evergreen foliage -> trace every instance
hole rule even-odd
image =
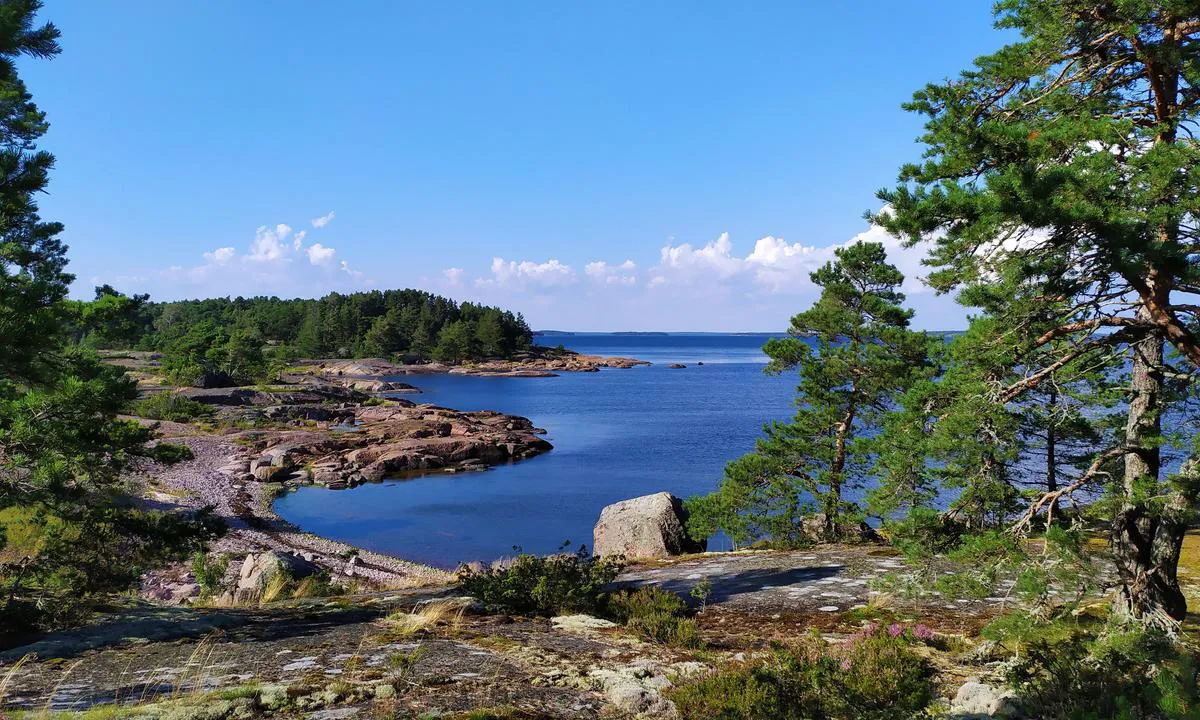
[[[1022,404],[1076,385],[1101,398],[1120,390],[1125,417],[1119,432],[1098,433],[1085,468],[1065,486],[1050,490],[1030,505],[1029,514],[1055,508],[1064,495],[1106,489],[1111,492],[1111,539],[1128,614],[1165,627],[1185,616],[1185,602],[1175,577],[1183,531],[1194,516],[1200,481],[1190,470],[1172,479],[1163,470],[1174,452],[1161,420],[1188,391],[1200,366],[1200,339],[1195,330],[1200,310],[1192,297],[1200,291],[1199,146],[1193,137],[1200,109],[1200,10],[1194,3],[1157,0],[1097,4],[1082,1],[1004,0],[996,4],[997,27],[1018,31],[1020,39],[983,58],[957,78],[921,89],[906,107],[926,117],[923,161],[902,167],[899,186],[879,193],[888,206],[874,220],[911,241],[935,237],[930,284],[978,310],[965,356],[951,370],[963,389],[950,393],[943,421],[958,439],[980,445],[959,454],[975,468],[973,512],[983,519],[990,503],[1004,511],[1003,485],[1020,425],[1011,415]]]
[[[205,512],[191,517],[143,510],[120,493],[120,472],[132,458],[148,454],[150,431],[116,416],[136,395],[134,384],[117,368],[101,364],[93,351],[72,342],[80,336],[72,327],[104,329],[110,339],[125,334],[130,328],[117,320],[134,314],[127,303],[105,290],[87,312],[65,300],[71,275],[66,272],[66,247],[58,237],[63,226],[39,218],[36,196],[45,189],[54,157],[35,146],[48,125],[16,71],[18,57],[47,58],[57,55],[59,31],[52,24],[34,25],[40,3],[35,0],[0,1],[0,177],[0,349],[0,641],[36,628],[56,626],[83,618],[95,597],[129,587],[146,568],[171,557],[183,557],[220,528]]]
[[[888,262],[882,244],[859,243],[836,250],[836,259],[810,275],[823,292],[812,308],[793,317],[788,338],[769,340],[763,349],[770,359],[767,372],[799,371],[797,411],[792,421],[769,424],[754,451],[728,464],[722,485],[715,494],[690,501],[691,526],[703,535],[720,528],[739,543],[766,537],[778,544],[793,545],[812,538],[804,526],[804,515],[819,511],[824,539],[837,539],[849,520],[857,519],[863,509],[845,499],[844,491],[864,487],[872,473],[871,448],[895,397],[930,372],[927,337],[907,329],[912,312],[903,308],[902,275]],[[815,338],[816,352],[805,340]],[[817,507],[805,505],[810,497]]]
[[[140,315],[141,321],[132,338],[137,346],[179,357],[192,368],[222,366],[223,360],[218,356],[205,358],[210,348],[237,339],[238,345],[286,348],[303,357],[402,357],[415,360],[437,359],[453,362],[489,357],[507,357],[531,346],[532,334],[522,315],[471,303],[461,303],[417,290],[390,290],[345,294],[333,293],[316,300],[299,299],[285,300],[273,297],[225,298],[146,304]]]

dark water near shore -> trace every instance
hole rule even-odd
[[[634,357],[651,361],[654,366],[567,374],[553,378],[483,378],[445,375],[408,378],[425,392],[418,400],[462,410],[490,409],[528,417],[545,430],[555,450],[539,457],[479,473],[431,475],[340,490],[306,487],[279,499],[275,511],[305,530],[407,559],[445,567],[510,554],[515,544],[532,553],[554,552],[565,540],[591,545],[591,531],[602,507],[616,501],[665,489],[681,497],[712,491],[720,481],[724,463],[751,448],[764,423],[791,415],[795,376],[765,376],[761,346],[770,335],[579,335],[538,337],[539,344],[559,344],[583,353]],[[687,369],[668,369],[667,363],[687,363]]]

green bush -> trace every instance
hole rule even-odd
[[[700,648],[702,644],[696,622],[688,617],[689,607],[678,595],[652,586],[633,590],[623,590],[608,596],[607,609],[609,615],[646,640],[689,648]]]
[[[199,586],[202,597],[209,597],[221,589],[229,563],[228,555],[222,554],[214,556],[202,551],[193,554],[191,565],[191,571]]]
[[[1007,681],[1018,690],[1024,705],[1038,710],[1038,716],[1046,720],[1135,720],[1143,718],[1160,718],[1164,720],[1194,720],[1200,717],[1200,693],[1197,686],[1197,661],[1195,653],[1174,643],[1161,633],[1138,628],[1109,625],[1096,634],[1068,622],[1038,624],[1035,632],[1024,633],[1027,641],[1018,657],[1008,666]]]
[[[491,611],[507,612],[548,616],[567,613],[595,613],[600,609],[605,595],[603,588],[614,580],[623,567],[618,561],[592,556],[582,546],[578,552],[541,557],[528,554],[519,554],[509,562],[479,569],[464,566],[459,569],[457,581],[460,589],[478,600]]]
[[[748,664],[679,685],[669,693],[684,720],[719,718],[726,720],[898,720],[921,717],[935,698],[931,667],[911,649],[906,634],[871,625],[839,647],[830,647],[818,636],[812,636],[794,648],[778,648],[765,661]]]
[[[148,449],[147,453],[150,458],[158,462],[165,464],[174,464],[183,461],[194,459],[194,453],[188,445],[163,442],[159,442]]]
[[[167,391],[156,394],[134,403],[129,414],[149,419],[176,422],[189,422],[199,419],[209,417],[213,414],[213,409],[209,406],[181,395]]]
[[[904,552],[906,556],[924,556],[952,551],[959,546],[966,531],[965,526],[946,513],[942,513],[929,508],[918,507],[913,509],[901,519],[887,521],[882,530],[892,543]]]

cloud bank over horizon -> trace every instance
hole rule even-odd
[[[259,226],[244,248],[226,244],[201,253],[198,262],[114,278],[90,277],[91,285],[109,282],[128,292],[149,291],[155,300],[224,296],[316,297],[329,293],[412,286],[461,300],[485,303],[523,312],[534,328],[585,331],[745,331],[786,329],[791,316],[809,306],[819,294],[808,274],[833,258],[836,249],[859,241],[881,242],[906,279],[902,288],[916,312],[915,326],[927,329],[953,329],[965,326],[965,311],[949,297],[936,295],[923,282],[927,243],[909,248],[874,225],[844,242],[822,246],[801,244],[768,234],[748,245],[724,232],[704,244],[669,240],[647,258],[582,256],[580,260],[496,256],[441,269],[440,273],[413,277],[389,271],[384,286],[357,268],[370,260],[351,263],[326,235],[336,216],[333,211],[310,220],[311,229],[297,231],[285,223]],[[388,270],[374,264],[372,274]]]
[[[446,268],[431,289],[460,298],[522,310],[536,329],[591,331],[742,331],[786,329],[792,315],[808,307],[820,294],[808,275],[834,258],[835,249],[861,241],[879,242],[906,278],[902,289],[916,314],[914,326],[926,329],[956,329],[966,326],[966,312],[949,297],[936,295],[923,281],[928,270],[922,263],[930,247],[926,242],[910,248],[874,225],[844,242],[822,246],[793,243],[772,235],[762,236],[747,251],[739,250],[727,232],[702,245],[671,240],[660,248],[658,256],[642,266],[633,259],[596,258],[574,265],[555,257],[540,259],[493,257],[488,270],[475,273],[461,267]]]

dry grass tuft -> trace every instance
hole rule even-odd
[[[411,612],[397,612],[387,616],[386,620],[400,637],[406,637],[441,624],[447,624],[454,628],[458,627],[469,604],[467,600],[459,598],[448,598],[429,601],[418,604]]]
[[[291,580],[286,573],[280,572],[276,572],[270,576],[260,595],[259,602],[265,604],[273,602],[281,597],[287,589],[291,582]]]
[[[30,653],[23,656],[10,668],[0,681],[0,709],[4,707],[4,702],[8,694],[8,689],[13,679],[24,665],[35,658],[34,654]]]

